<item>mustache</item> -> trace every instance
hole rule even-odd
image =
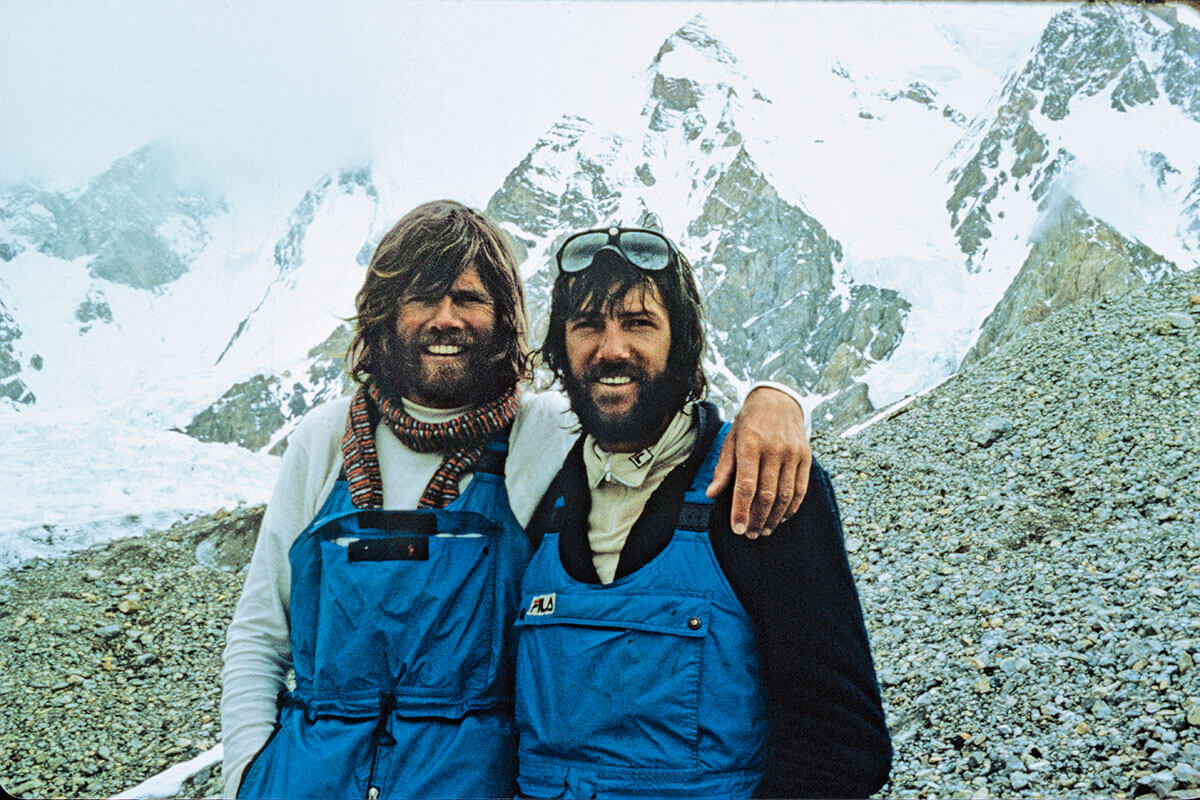
[[[464,331],[443,331],[433,330],[425,333],[416,339],[415,344],[422,348],[437,345],[447,345],[461,347],[470,347],[479,343],[478,338]]]
[[[595,382],[604,378],[626,377],[636,382],[649,382],[649,376],[648,372],[636,364],[629,362],[601,362],[588,368],[581,377],[584,382]]]

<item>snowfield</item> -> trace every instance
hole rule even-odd
[[[584,153],[612,153],[604,177],[633,186],[638,165],[650,164],[658,183],[622,194],[620,213],[635,215],[644,197],[682,245],[711,250],[712,237],[688,239],[685,229],[736,147],[705,150],[702,137],[682,144],[648,129],[642,106],[655,74],[731,90],[698,95],[706,131],[728,107],[743,145],[784,200],[820,220],[845,254],[834,265],[834,292],[845,300],[857,284],[894,290],[911,305],[898,349],[862,376],[878,409],[927,389],[951,375],[1026,257],[1044,214],[1023,187],[1004,186],[988,207],[994,221],[976,272],[967,272],[947,215],[951,173],[972,158],[1051,18],[1071,4],[704,3],[651,5],[647,24],[675,15],[674,27],[695,26],[710,40],[700,48],[664,49],[656,69],[654,48],[624,47],[575,64],[587,85],[606,84],[604,97],[572,96],[539,140],[525,143],[547,167],[533,188],[558,194],[564,168],[551,151],[566,133],[585,131]],[[440,162],[455,170],[443,152],[403,150],[408,135],[382,137],[367,167],[333,168],[290,203],[291,217],[264,212],[270,187],[247,192],[243,174],[203,223],[176,212],[152,229],[189,267],[181,278],[147,291],[91,276],[87,257],[63,260],[30,247],[0,265],[0,304],[22,329],[10,346],[37,404],[24,406],[0,399],[0,570],[233,505],[265,502],[277,471],[277,458],[230,445],[203,443],[177,432],[233,385],[259,373],[300,381],[308,369],[307,353],[350,314],[362,274],[361,255],[409,207],[443,193],[411,182]],[[1069,115],[1057,122],[1032,112],[1036,128],[1075,157],[1060,184],[1092,214],[1186,269],[1196,266],[1197,222],[1186,228],[1200,173],[1196,148],[1200,126],[1161,96],[1124,114],[1111,109],[1107,91],[1072,103]],[[0,214],[0,242],[55,221],[46,205],[32,202],[15,218]],[[541,281],[556,230],[533,241],[522,274]],[[708,367],[743,392],[747,380],[713,350]],[[1139,36],[1139,52],[1151,66],[1162,60],[1149,42],[1168,25],[1160,20]],[[476,176],[466,201],[488,196],[498,188],[492,172]],[[560,79],[531,58],[530,85]],[[501,4],[478,13],[526,13],[528,6]],[[988,181],[1015,157],[1007,144]],[[567,30],[582,22],[568,13],[555,21]],[[478,136],[501,135],[473,119]],[[775,348],[763,359],[768,366],[785,351]],[[85,319],[84,307],[112,316]],[[93,223],[77,236],[104,232]]]

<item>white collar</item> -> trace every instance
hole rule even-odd
[[[674,417],[658,440],[652,445],[632,453],[615,453],[604,450],[591,434],[586,437],[583,447],[583,458],[587,473],[589,486],[595,488],[606,480],[632,488],[641,486],[658,463],[672,468],[684,459],[679,456],[688,454],[694,446],[696,437],[693,404],[689,403]]]

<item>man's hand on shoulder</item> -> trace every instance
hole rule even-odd
[[[708,496],[715,497],[733,481],[732,506],[730,522],[733,532],[752,538],[768,535],[783,521],[797,512],[806,492],[812,460],[803,409],[793,396],[773,387],[759,386],[752,390],[732,424],[721,451],[712,482],[707,490]]]

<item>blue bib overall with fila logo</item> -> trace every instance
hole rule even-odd
[[[340,477],[318,516],[291,546],[291,640],[296,689],[282,696],[277,730],[246,772],[237,796],[248,798],[330,798],[511,797],[514,790],[516,736],[512,717],[514,636],[520,577],[530,555],[527,537],[510,510],[503,478],[505,442],[492,441],[465,492],[446,508],[411,511],[366,511],[353,508],[345,480]]]
[[[518,784],[523,795],[534,797],[750,797],[760,778],[766,738],[765,705],[752,624],[720,568],[708,538],[708,515],[713,502],[704,496],[727,426],[718,435],[684,499],[683,512],[668,546],[644,566],[606,585],[579,582],[566,573],[559,554],[559,532],[546,533],[523,579],[517,662],[517,722],[520,735]]]

